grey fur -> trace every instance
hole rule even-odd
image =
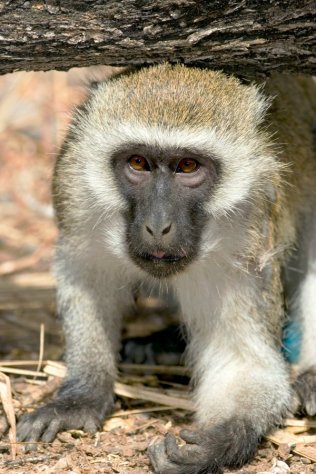
[[[171,435],[148,450],[155,472],[165,474],[201,474],[241,465],[252,456],[261,437],[281,422],[290,404],[292,393],[288,368],[280,353],[284,306],[282,273],[295,249],[305,255],[314,255],[315,240],[310,241],[308,250],[300,248],[297,231],[303,221],[309,226],[314,217],[304,219],[315,191],[316,163],[313,157],[312,123],[316,108],[306,98],[316,88],[309,79],[275,76],[264,87],[242,85],[238,80],[219,73],[177,66],[162,65],[119,77],[97,87],[84,107],[78,110],[56,165],[54,181],[54,199],[60,234],[56,257],[57,294],[65,332],[68,375],[54,401],[21,419],[18,427],[19,439],[31,442],[41,438],[51,441],[59,430],[75,427],[95,431],[112,407],[112,388],[115,377],[121,314],[131,305],[134,283],[144,281],[175,295],[190,338],[188,363],[192,365],[198,428],[182,435],[187,444],[179,448]],[[288,287],[304,286],[302,294],[311,294],[314,267],[306,265],[307,279],[292,280],[291,271],[286,271]],[[197,171],[185,177],[178,165],[185,157],[198,161]],[[140,172],[130,168],[130,158],[136,155],[146,158],[146,166]],[[308,371],[316,361],[308,358],[305,354],[300,371]],[[269,116],[265,114],[270,102],[266,95],[276,96]],[[304,301],[293,306],[300,317]],[[315,398],[308,400],[308,411],[314,411]],[[302,375],[303,386],[312,379]],[[292,257],[291,262],[300,262],[300,257]]]

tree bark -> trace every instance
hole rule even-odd
[[[68,69],[72,67],[102,64],[117,66],[142,65],[166,61],[219,69],[247,76],[263,75],[275,70],[283,70],[316,73],[315,42],[316,0],[219,0],[209,1],[187,0],[144,1],[134,0],[34,0],[0,0],[0,73],[24,70]]]

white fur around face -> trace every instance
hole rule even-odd
[[[88,116],[82,116],[80,140],[73,144],[71,153],[76,156],[76,165],[78,177],[89,201],[82,201],[82,209],[86,208],[82,221],[85,221],[85,233],[103,242],[106,249],[121,260],[126,262],[127,251],[126,246],[125,224],[122,215],[126,205],[112,170],[112,156],[119,149],[134,143],[161,148],[188,148],[219,161],[220,167],[220,176],[205,206],[210,219],[209,224],[204,231],[198,261],[202,260],[211,253],[213,259],[218,254],[222,255],[225,261],[238,267],[243,266],[234,255],[241,253],[246,247],[244,219],[248,206],[252,205],[251,199],[253,191],[257,192],[260,187],[271,188],[271,175],[278,169],[279,165],[275,157],[257,150],[266,150],[266,145],[259,142],[257,137],[250,136],[247,141],[239,139],[227,132],[212,128],[186,129],[182,130],[165,126],[149,126],[139,123],[111,123],[111,126],[101,120],[91,123]],[[131,263],[127,265],[135,270],[135,265]]]
[[[110,169],[110,159],[114,152],[121,147],[132,143],[157,146],[162,148],[166,147],[185,148],[193,149],[202,154],[208,154],[221,164],[222,176],[207,206],[207,210],[214,215],[225,214],[233,209],[235,205],[247,199],[250,191],[255,185],[258,189],[261,185],[279,166],[274,156],[257,152],[261,143],[256,139],[250,137],[246,143],[230,135],[211,128],[194,130],[188,129],[181,130],[159,126],[147,126],[136,123],[118,123],[111,125],[111,129],[107,129],[106,125],[102,128],[94,128],[89,124],[83,134],[84,138],[82,143],[78,145],[78,154],[83,156],[82,165],[87,184],[98,200],[102,200],[109,210],[114,209],[118,202],[123,203]],[[92,156],[87,158],[87,148]],[[103,189],[108,189],[105,197]]]
[[[97,149],[90,148],[90,153],[94,154],[94,159],[85,158],[82,164],[85,185],[89,190],[88,194],[95,197],[87,213],[85,229],[88,234],[97,234],[99,241],[103,240],[106,249],[127,265],[126,260],[127,251],[126,246],[125,223],[122,213],[125,205],[111,170],[108,157],[112,155],[117,146],[133,141],[153,145],[179,147],[183,146],[200,150],[202,154],[209,153],[222,159],[224,170],[226,166],[225,160],[229,161],[224,153],[225,145],[218,142],[215,131],[202,131],[198,133],[163,130],[159,128],[152,130],[145,127],[137,127],[133,128],[121,126],[119,136],[113,135],[105,144],[103,134],[94,141]],[[250,204],[247,199],[253,185],[261,180],[255,177],[258,167],[252,167],[252,171],[242,179],[241,173],[245,173],[245,166],[250,168],[251,149],[238,148],[238,144],[231,144],[231,155],[236,161],[234,165],[233,158],[227,165],[227,176],[221,179],[221,183],[215,191],[207,204],[207,208],[209,215],[209,222],[203,232],[198,261],[204,260],[206,256],[211,255],[216,263],[217,254],[231,265],[241,268],[242,264],[235,256],[243,252],[247,245],[247,240],[244,218],[248,214]],[[233,165],[238,168],[238,151],[244,158],[240,157],[239,171],[232,170]],[[80,144],[77,152],[80,154]],[[228,188],[233,192],[227,192]],[[82,148],[86,149],[85,143]]]

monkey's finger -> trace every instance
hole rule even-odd
[[[301,374],[298,378],[294,387],[299,398],[301,406],[306,412],[309,416],[314,416],[316,413],[316,368],[312,366],[312,368]]]
[[[61,424],[59,419],[54,419],[56,420],[52,420],[47,428],[42,435],[42,441],[48,443],[52,442],[55,438],[57,434],[61,429]]]
[[[165,444],[164,440],[153,444],[148,447],[148,455],[154,470],[155,474],[181,474],[178,466],[173,464],[168,458],[166,453]]]
[[[36,423],[38,424],[33,424],[31,430],[29,424],[25,424],[25,425],[22,430],[20,428],[19,430],[17,438],[18,441],[27,441],[27,444],[24,445],[24,450],[25,452],[36,451],[37,449],[37,442],[40,440],[44,427],[43,423]]]
[[[205,455],[205,450],[201,446],[188,444],[180,447],[177,443],[175,437],[169,433],[168,433],[165,438],[166,451],[168,456],[173,463],[189,465],[200,463],[204,461]]]
[[[26,441],[32,442],[36,442],[40,439],[41,435],[45,428],[45,423],[39,420],[33,421],[31,415],[25,415],[20,421],[17,426],[17,440],[21,442]]]
[[[311,416],[315,416],[316,414],[316,393],[312,393],[314,394],[310,394],[310,398],[306,401],[305,406],[306,411],[307,415]]]
[[[84,427],[83,425],[83,430],[86,432],[93,434],[97,432],[99,428],[99,423],[98,423],[92,418],[88,418],[85,422]]]
[[[167,433],[165,437],[165,442],[166,450],[167,454],[171,461],[172,461],[178,464],[191,464],[192,460],[190,450],[189,451],[190,446],[183,446],[180,448],[177,443],[175,438],[171,433]]]
[[[180,437],[185,441],[190,444],[202,444],[205,439],[205,435],[203,438],[203,436],[200,432],[185,429],[180,431]]]
[[[26,453],[34,451],[37,451],[38,446],[37,443],[33,442],[34,443],[28,442],[30,443],[25,444],[23,447],[24,452]]]

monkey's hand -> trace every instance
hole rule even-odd
[[[253,425],[247,420],[242,420],[234,418],[215,426],[209,430],[194,431],[184,430],[180,433],[181,438],[187,443],[182,446],[178,445],[175,438],[172,434],[168,433],[163,440],[150,446],[148,449],[150,459],[156,474],[212,474],[221,472],[223,467],[239,467],[246,463],[254,456],[259,440],[259,438]]]
[[[299,375],[294,385],[294,389],[296,392],[298,399],[298,411],[303,412],[310,416],[316,416],[316,366],[313,366],[308,370]]]
[[[41,439],[44,442],[52,442],[56,436],[58,432],[69,429],[82,429],[87,432],[95,433],[101,425],[106,415],[111,412],[113,404],[112,395],[110,397],[103,393],[102,397],[87,396],[78,398],[72,397],[61,397],[56,399],[41,407],[32,413],[24,415],[19,422],[17,427],[18,441],[30,442],[26,447],[27,450],[35,449],[36,445],[32,444]]]

